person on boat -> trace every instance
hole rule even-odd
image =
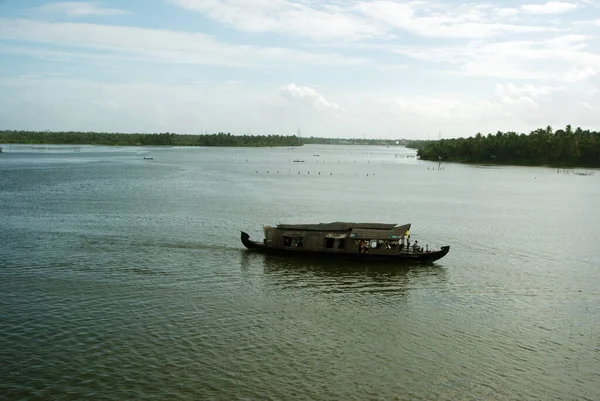
[[[417,239],[413,245],[413,252],[418,252],[419,250],[418,240]]]

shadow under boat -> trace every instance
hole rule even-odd
[[[315,276],[332,277],[365,276],[373,279],[408,276],[409,272],[413,276],[445,276],[446,271],[440,264],[433,262],[425,264],[421,262],[411,263],[393,264],[386,262],[369,261],[368,263],[359,259],[348,259],[322,258],[306,255],[299,257],[291,257],[287,255],[269,254],[242,251],[242,266],[247,267],[254,265],[262,266],[267,274],[271,272],[302,274],[307,273]]]
[[[241,252],[242,261],[241,266],[248,271],[255,268],[262,270],[261,276],[268,289],[274,289],[287,293],[299,291],[308,293],[313,292],[333,294],[384,294],[388,296],[399,296],[405,299],[412,291],[430,288],[444,288],[447,282],[447,271],[437,264],[396,265],[373,263],[366,264],[354,263],[342,260],[326,260],[306,258],[287,258],[279,256],[261,254],[250,252]]]

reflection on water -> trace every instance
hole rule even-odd
[[[417,287],[421,288],[429,286],[438,287],[446,282],[446,270],[438,264],[423,265],[419,264],[403,264],[395,265],[388,262],[368,262],[351,260],[323,259],[307,257],[298,258],[260,254],[244,251],[241,256],[241,267],[247,269],[251,266],[260,266],[272,285],[290,288],[312,288],[327,292],[364,292],[368,293],[385,292],[403,292]]]
[[[425,162],[393,155],[405,148],[307,146],[299,149],[215,149],[117,148],[82,146],[80,150],[6,152],[0,159],[0,302],[2,308],[0,375],[5,399],[266,399],[356,400],[373,399],[598,400],[599,358],[598,230],[592,222],[600,221],[600,174],[586,177],[558,174],[553,169],[508,167],[485,169],[456,165],[433,173]],[[258,230],[262,224],[327,222],[332,221],[413,222],[414,238],[426,238],[430,245],[452,245],[451,253],[431,266],[268,256],[244,251],[237,229]],[[148,164],[139,152],[150,152],[156,159]],[[302,166],[292,164],[296,158],[307,160]]]

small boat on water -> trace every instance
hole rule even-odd
[[[241,241],[247,249],[268,254],[297,255],[379,261],[396,262],[432,262],[445,256],[449,252],[450,246],[443,246],[437,250],[430,250],[428,246],[424,248],[416,241],[411,244],[410,233],[411,224],[398,225],[394,224],[333,222],[316,224],[279,224],[275,227],[269,226],[264,227],[265,238],[262,242],[250,240],[250,236],[246,232],[241,231]]]

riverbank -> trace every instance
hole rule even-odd
[[[490,134],[484,136],[479,133],[473,137],[466,138],[446,139],[423,142],[418,149],[417,155],[421,160],[454,162],[476,164],[536,166],[548,166],[564,168],[600,168],[600,132],[591,131],[578,128],[574,130],[568,125],[564,130],[560,129],[554,132],[551,127],[536,130],[527,135],[513,132]]]
[[[239,136],[223,133],[199,135],[189,135],[169,133],[157,133],[153,134],[137,133],[126,134],[120,133],[79,132],[23,131],[6,131],[0,131],[0,143],[13,144],[44,144],[67,145],[94,145],[117,146],[212,146],[235,147],[261,147],[284,146],[302,146],[303,144],[297,136],[269,135],[247,135]]]

